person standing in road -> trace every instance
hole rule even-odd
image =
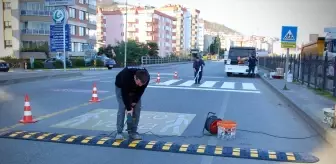
[[[141,108],[141,98],[144,92],[147,87],[149,82],[150,76],[148,72],[145,68],[136,68],[126,67],[120,72],[116,75],[115,86],[115,92],[119,108],[118,107],[117,120],[117,132],[116,139],[124,139],[122,132],[124,127],[124,122],[125,114],[131,114],[134,120],[132,124],[127,124],[127,130],[130,138],[137,140],[141,139],[141,137],[137,131],[140,116]]]
[[[258,61],[258,59],[254,56],[256,55],[253,55],[249,57],[248,61],[249,65],[248,76],[254,77],[255,75],[255,70],[256,64]],[[252,70],[252,74],[251,76],[251,72]]]
[[[195,62],[194,60],[193,66],[194,72],[195,84],[200,84],[201,78],[202,80],[203,68],[205,65],[204,61],[202,60],[197,56]]]

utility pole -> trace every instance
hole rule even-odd
[[[127,43],[128,41],[127,36],[128,30],[127,32],[128,28],[128,19],[127,21],[128,13],[128,4],[127,0],[126,1],[126,7],[125,20],[126,24],[125,22],[125,43],[124,58],[124,67],[126,67],[127,61]]]

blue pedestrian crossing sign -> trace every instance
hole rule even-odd
[[[297,37],[298,27],[294,26],[282,26],[281,39],[281,47],[284,48],[296,48]]]

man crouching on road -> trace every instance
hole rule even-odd
[[[150,76],[148,72],[145,68],[135,68],[127,67],[117,74],[115,84],[115,92],[118,103],[119,109],[118,107],[117,120],[117,132],[116,139],[124,139],[122,132],[124,127],[125,112],[132,115],[134,121],[131,125],[127,124],[127,129],[130,139],[140,140],[142,138],[137,131],[140,116],[141,108],[141,98],[149,82]]]

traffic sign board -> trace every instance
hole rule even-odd
[[[296,44],[297,38],[298,27],[294,26],[282,26],[281,39],[281,47],[284,48],[296,48]]]
[[[71,6],[75,5],[75,0],[45,0],[45,6]]]
[[[64,51],[63,42],[63,37],[64,39],[63,32],[63,25],[50,25],[50,51],[53,52],[62,52]],[[65,51],[71,51],[71,39],[70,26],[71,25],[67,24],[65,26]]]

